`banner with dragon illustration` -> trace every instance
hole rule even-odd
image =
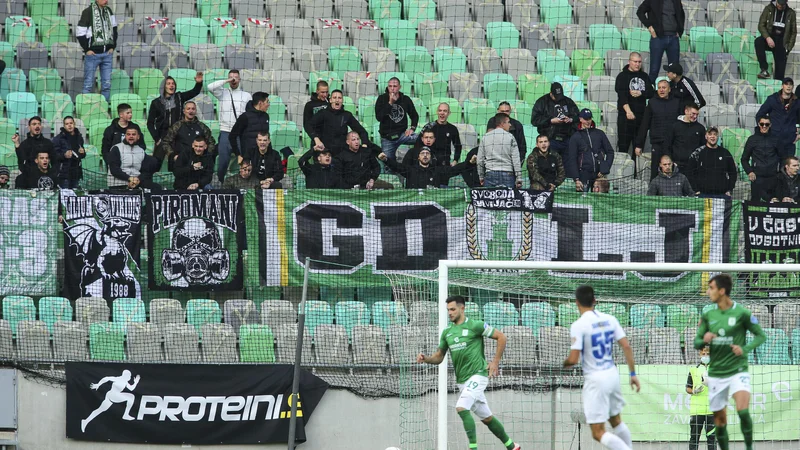
[[[142,195],[109,191],[80,192],[71,190],[61,190],[61,197],[64,233],[65,265],[64,290],[66,296],[72,299],[89,296],[100,297],[110,300],[118,298],[141,298],[142,291],[139,281],[139,258],[141,247]]]
[[[367,191],[251,191],[246,194],[249,251],[248,264],[259,264],[247,271],[251,276],[258,273],[259,280],[249,279],[247,285],[282,286],[302,284],[304,261],[310,257],[315,278],[323,283],[329,274],[331,285],[362,286],[366,283],[387,284],[386,273],[432,274],[441,259],[637,262],[729,262],[735,260],[742,204],[721,199],[676,198],[558,193],[553,197],[552,210],[525,206],[525,196],[517,191],[507,210],[492,202],[491,209],[476,206],[469,191],[448,189],[442,190]],[[591,279],[609,289],[623,285],[625,292],[635,294],[638,286],[657,293],[662,285],[665,292],[699,292],[708,274],[652,274],[615,272]],[[582,274],[546,274],[548,286],[562,286],[571,293]],[[486,277],[504,276],[494,272]]]

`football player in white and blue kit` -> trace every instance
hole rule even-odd
[[[584,284],[576,289],[576,302],[581,317],[570,326],[571,347],[570,354],[564,362],[566,368],[581,362],[585,381],[582,393],[584,411],[587,422],[591,428],[593,438],[611,450],[632,450],[631,434],[627,426],[623,423],[620,415],[625,403],[621,393],[619,375],[613,357],[613,343],[618,342],[624,353],[630,373],[630,385],[637,393],[641,386],[635,371],[635,363],[632,349],[624,331],[615,317],[594,310],[595,299],[593,287]],[[613,426],[613,433],[604,432],[606,420]]]

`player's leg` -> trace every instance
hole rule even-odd
[[[592,423],[590,426],[593,438],[607,448],[611,450],[631,450],[631,448],[625,444],[625,442],[613,433],[609,433],[605,431],[605,423]]]
[[[461,392],[456,404],[456,409],[457,413],[461,419],[466,434],[468,438],[470,449],[477,449],[477,435],[475,422],[471,412],[472,407],[474,404],[475,400],[472,389],[476,388],[478,384],[471,377],[464,385],[460,386]]]
[[[519,450],[520,448],[508,435],[505,430],[503,425],[500,420],[493,416],[486,400],[485,396],[482,392],[481,395],[477,398],[472,410],[473,412],[503,444],[507,450]]]
[[[727,418],[726,409],[728,402],[729,389],[731,377],[725,378],[707,377],[709,390],[709,407],[713,413],[716,439],[719,446],[720,450],[729,450],[729,439],[727,431]]]
[[[609,420],[610,416],[610,397],[609,392],[606,388],[607,384],[601,377],[586,378],[582,392],[583,396],[584,414],[592,432],[593,438],[611,450],[630,450],[630,447],[619,437],[613,433],[607,433],[605,430],[605,422]]]
[[[633,448],[631,434],[627,426],[621,419],[621,413],[625,403],[621,390],[618,376],[610,377],[606,380],[606,388],[609,392],[609,422],[613,428],[614,434],[624,441],[629,448]]]
[[[715,432],[714,419],[713,415],[705,415],[704,418],[705,430],[708,450],[716,450],[716,441]]]
[[[609,422],[613,429],[613,433],[623,441],[629,448],[633,448],[632,444],[632,440],[630,431],[626,424],[622,421],[621,417],[618,413],[617,415],[610,417]]]
[[[733,396],[736,406],[737,413],[740,419],[740,425],[744,440],[746,450],[752,450],[753,446],[753,422],[749,413],[750,391],[750,373],[741,373],[734,376],[731,385],[730,391],[733,392]]]

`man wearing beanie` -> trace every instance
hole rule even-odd
[[[614,151],[607,137],[604,132],[594,127],[593,114],[587,107],[579,112],[579,130],[570,138],[568,154],[564,162],[567,177],[571,178],[575,181],[576,191],[581,192],[590,192],[596,179],[605,177],[609,174],[614,158]]]
[[[10,172],[7,166],[1,165],[0,166],[0,189],[9,189],[10,187],[9,181],[10,177]]]
[[[697,87],[693,80],[684,76],[684,70],[681,64],[677,63],[671,63],[663,67],[666,72],[671,85],[671,92],[673,97],[678,99],[682,106],[691,103],[697,105],[699,110],[705,106],[706,102],[700,91]]]

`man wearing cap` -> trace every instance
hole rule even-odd
[[[618,110],[618,151],[628,154],[630,145],[634,143],[634,139],[641,124],[647,104],[647,100],[653,96],[653,90],[652,83],[649,77],[642,69],[642,58],[640,53],[631,51],[629,62],[617,76],[615,83],[615,90],[618,96],[617,106]]]
[[[781,157],[791,156],[795,154],[795,144],[800,137],[796,128],[800,114],[800,104],[797,97],[793,91],[794,87],[792,78],[787,77],[782,80],[781,90],[769,96],[763,104],[756,115],[759,117],[764,116],[769,116],[772,122],[771,133],[777,143]]]
[[[665,154],[669,155],[674,163],[679,167],[682,172],[686,171],[689,158],[692,153],[698,148],[705,144],[705,137],[706,131],[704,126],[697,121],[699,113],[697,106],[690,103],[685,105],[684,110],[684,115],[678,117],[669,130],[665,139]],[[659,161],[655,159],[652,161]]]
[[[767,201],[771,200],[777,181],[777,176],[781,160],[777,143],[771,132],[771,119],[767,116],[758,116],[757,121],[757,127],[754,134],[747,138],[741,160],[742,168],[751,182],[751,201]]]
[[[705,106],[706,102],[700,91],[697,87],[693,80],[683,76],[684,70],[680,63],[671,63],[664,66],[664,70],[666,70],[668,79],[670,80],[672,96],[678,99],[681,105],[689,103],[694,103],[700,108]]]
[[[614,151],[605,133],[594,127],[593,114],[587,107],[579,112],[579,120],[578,131],[570,138],[568,152],[564,162],[567,177],[571,178],[575,181],[576,191],[581,192],[590,192],[596,179],[605,177],[610,171],[614,158]]]
[[[480,143],[477,158],[478,175],[484,187],[515,187],[520,188],[522,184],[521,173],[521,162],[516,141],[509,132],[510,124],[509,116],[499,112],[495,116],[496,128],[486,133]]]
[[[531,124],[537,127],[538,134],[548,136],[551,150],[564,156],[568,148],[568,142],[570,138],[577,129],[578,115],[579,111],[574,101],[564,95],[563,85],[557,83],[552,83],[550,93],[541,97],[534,103]]]
[[[660,155],[664,154],[664,145],[666,136],[679,112],[679,101],[670,95],[670,83],[663,79],[658,82],[657,89],[657,95],[650,100],[645,110],[636,140],[634,152],[636,156],[640,156],[645,145],[648,132],[652,149],[651,172],[650,180],[655,178],[658,172],[657,162]]]
[[[332,164],[333,159],[330,149],[325,148],[320,150],[313,149],[305,153],[298,161],[299,167],[305,176],[306,189],[342,189],[347,187],[344,182],[340,168]],[[316,164],[311,162],[312,156],[316,160]]]
[[[10,176],[10,172],[8,167],[4,165],[0,165],[0,190],[5,189],[10,189],[10,183],[9,185]]]
[[[794,10],[787,5],[787,0],[776,0],[767,4],[760,16],[758,24],[758,31],[760,36],[755,39],[754,44],[756,54],[761,71],[757,78],[766,79],[770,78],[766,56],[766,51],[772,51],[774,58],[774,79],[780,80],[784,78],[787,56],[794,46],[797,34],[796,25],[796,16]]]
[[[718,144],[719,140],[719,130],[712,126],[707,131],[705,135],[706,143],[691,154],[685,173],[697,195],[702,196],[723,196],[730,197],[737,180],[737,167],[734,159],[728,150]]]
[[[652,81],[657,78],[663,55],[666,51],[668,64],[678,63],[680,55],[680,38],[684,31],[685,15],[681,0],[644,0],[638,8],[636,13],[639,19],[648,30],[651,36],[650,45],[650,65],[649,76]]]

